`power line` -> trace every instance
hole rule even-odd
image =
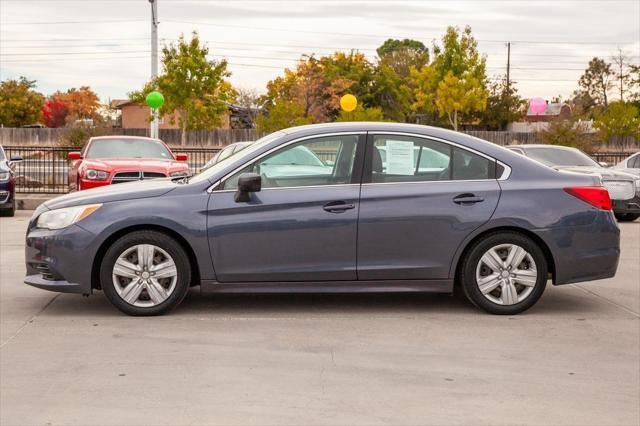
[[[81,55],[90,54],[88,55],[97,54],[113,54],[144,53],[149,53],[149,50],[138,50],[136,51],[121,51],[99,52],[59,52],[37,53],[10,53],[6,54],[4,53],[0,53],[0,56],[28,56],[26,57],[35,56],[39,56],[68,55]]]
[[[272,31],[292,33],[302,33],[328,35],[337,35],[363,37],[373,37],[377,38],[386,37],[380,34],[352,33],[316,31],[287,29],[283,28],[248,26],[228,24],[221,24],[205,22],[174,20],[167,20],[163,22],[196,25],[201,25],[228,28],[250,29],[257,30]],[[635,43],[635,41],[629,42],[601,42],[579,41],[523,40],[511,40],[512,43],[531,44],[561,44],[584,45],[609,45],[616,46]],[[479,42],[496,43],[504,43],[508,40],[480,39],[475,40]],[[393,37],[399,37],[397,35]]]
[[[101,20],[89,21],[85,20],[81,21],[49,21],[27,22],[3,22],[2,25],[43,25],[76,24],[84,24],[107,23],[112,23],[135,22],[140,22],[145,20],[137,19],[131,20]]]

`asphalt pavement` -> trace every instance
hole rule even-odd
[[[478,311],[459,298],[441,295],[202,295],[194,288],[179,308],[167,317],[133,318],[122,315],[99,292],[87,298],[77,295],[59,295],[24,285],[24,233],[31,211],[18,211],[16,218],[0,218],[0,425],[77,425],[312,424],[317,425],[434,424],[639,425],[640,417],[640,221],[622,225],[622,259],[615,279],[548,288],[539,303],[527,313],[512,317],[491,316]]]

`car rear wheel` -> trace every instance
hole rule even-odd
[[[526,310],[535,304],[544,291],[546,285],[548,272],[546,258],[538,245],[526,236],[513,232],[501,232],[486,236],[477,242],[469,249],[464,257],[459,276],[460,284],[465,295],[474,305],[492,314],[510,315],[517,314]]]
[[[616,219],[621,222],[631,222],[639,218],[640,214],[628,213],[617,213],[619,214],[615,214]]]
[[[109,300],[120,310],[129,315],[142,316],[159,315],[170,311],[182,302],[189,288],[191,279],[190,263],[186,253],[179,243],[164,233],[153,231],[137,231],[122,237],[112,244],[106,252],[102,262],[100,276],[102,289]]]

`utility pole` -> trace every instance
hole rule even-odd
[[[157,4],[158,0],[149,0],[151,7],[151,78],[152,80],[156,78],[158,74],[158,25]],[[152,109],[151,113],[153,117],[153,119],[150,124],[150,137],[154,138],[158,138],[159,130],[159,122],[157,110]]]
[[[507,93],[509,93],[510,83],[510,48],[511,44],[509,41],[507,44],[507,61],[506,80],[506,85]]]

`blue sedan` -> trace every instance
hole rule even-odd
[[[52,291],[89,294],[100,289],[117,308],[130,315],[164,314],[181,303],[190,286],[200,285],[203,292],[461,292],[476,306],[492,314],[517,314],[536,304],[549,280],[556,285],[614,277],[619,259],[619,231],[612,212],[610,197],[597,176],[559,171],[488,142],[448,130],[415,125],[383,123],[341,123],[298,127],[273,133],[192,178],[168,179],[124,184],[70,194],[49,201],[35,211],[28,228],[26,242],[27,284]],[[302,151],[318,158],[317,166],[297,163]]]

